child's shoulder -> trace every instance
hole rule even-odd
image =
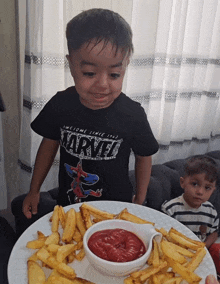
[[[73,108],[77,108],[79,105],[79,97],[74,86],[73,86],[61,91],[59,91],[51,98],[47,104],[47,105],[51,110],[59,113],[60,112],[64,111],[73,110]]]
[[[212,203],[208,201],[207,201],[203,203],[202,202],[201,208],[207,211],[212,211],[217,213],[216,209]]]
[[[144,111],[144,110],[139,102],[137,102],[130,98],[126,95],[123,93],[121,93],[121,94],[118,99],[117,101],[116,99],[116,105],[119,111],[124,113],[128,115],[135,116],[141,115]]]
[[[167,209],[171,207],[179,205],[183,205],[184,204],[182,195],[180,196],[179,196],[170,200],[166,200],[162,205],[162,208]]]
[[[76,100],[78,98],[76,90],[74,86],[72,86],[62,91],[58,91],[52,98],[54,100],[56,100],[62,102],[67,102],[67,104],[69,100]]]

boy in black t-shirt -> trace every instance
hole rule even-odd
[[[37,213],[40,188],[53,162],[55,155],[60,147],[59,190],[58,204],[65,206],[77,202],[93,200],[114,200],[132,202],[143,205],[146,194],[151,172],[151,157],[158,149],[158,144],[153,135],[144,111],[140,104],[133,101],[121,92],[126,68],[129,63],[130,57],[133,52],[132,33],[129,25],[122,17],[113,11],[102,9],[93,9],[82,12],[72,19],[67,25],[66,33],[69,53],[67,57],[75,85],[62,92],[58,92],[45,106],[38,116],[31,124],[32,129],[43,137],[42,141],[37,154],[30,190],[23,202],[23,213],[28,218]],[[132,198],[132,187],[128,177],[128,165],[131,149],[135,155],[136,183],[136,195]]]

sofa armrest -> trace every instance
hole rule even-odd
[[[25,198],[27,194],[24,194],[17,197],[12,200],[11,207],[12,214],[14,215],[15,220],[15,224],[16,236],[17,238],[32,224],[37,220],[48,213],[52,211],[53,211],[54,207],[57,203],[56,199],[54,199],[50,193],[51,192],[41,192],[40,195],[40,201],[38,207],[38,211],[36,215],[32,215],[32,219],[27,219],[23,213],[22,210],[22,206],[24,199]],[[54,194],[55,196],[55,192],[53,192]]]

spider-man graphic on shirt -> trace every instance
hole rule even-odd
[[[82,163],[83,162],[79,161],[76,167],[71,166],[65,163],[66,170],[69,176],[73,178],[73,182],[71,184],[71,189],[68,190],[67,193],[74,192],[75,196],[74,200],[76,203],[81,202],[81,198],[85,198],[90,195],[92,196],[99,197],[102,195],[102,189],[97,189],[99,190],[94,191],[90,189],[84,189],[82,185],[83,184],[88,185],[92,185],[98,182],[99,178],[98,176],[94,174],[86,173],[82,168]]]

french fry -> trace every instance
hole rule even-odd
[[[52,234],[48,236],[45,242],[45,245],[54,244],[58,244],[60,240],[60,234],[57,232],[52,232]]]
[[[75,231],[76,225],[76,217],[75,210],[72,208],[71,208],[68,213],[67,218],[65,223],[65,227],[63,231],[62,240],[64,243],[68,243],[71,242],[72,239]]]
[[[56,205],[54,208],[52,216],[52,220],[51,229],[52,232],[58,232],[59,224],[59,205]]]
[[[106,220],[110,220],[108,219],[107,219],[104,217],[95,213],[90,212],[90,214],[91,214],[93,218],[92,217],[92,222],[95,223]]]
[[[86,231],[85,223],[84,222],[80,211],[78,212],[76,212],[76,225],[80,232],[82,236],[83,237]]]
[[[46,263],[47,260],[50,256],[50,254],[44,246],[43,248],[39,249],[37,253],[37,254],[38,260],[39,258],[42,262]]]
[[[39,251],[37,251],[29,257],[28,260],[35,261],[35,263],[38,259],[37,252]]]
[[[88,229],[93,225],[91,219],[90,213],[88,209],[84,208],[81,206],[80,209],[81,214],[84,221],[84,222],[86,229]]]
[[[46,263],[50,268],[55,269],[61,274],[68,278],[69,279],[74,279],[76,276],[74,269],[69,266],[63,262],[58,262],[54,256],[50,256],[46,259]]]
[[[178,261],[177,262],[182,264],[186,262],[187,261],[185,257],[175,250],[170,242],[163,240],[161,243],[161,247],[164,254],[165,255],[168,257],[172,258],[174,261]]]
[[[37,231],[38,239],[41,240],[46,240],[47,236],[44,235],[41,231]]]
[[[114,214],[106,212],[96,208],[85,202],[81,205],[82,209],[87,209],[93,216],[93,214],[103,217],[105,219],[112,219],[116,216]]]
[[[74,261],[76,253],[75,252],[74,250],[73,252],[68,255],[67,258],[67,262],[70,263]]]
[[[168,233],[162,226],[160,229],[156,228],[155,230],[160,233],[162,234],[162,236],[166,238],[168,234]]]
[[[170,242],[169,245],[175,250],[179,253],[190,258],[191,258],[196,254],[194,253],[191,251],[189,251],[189,250],[182,247],[176,244]]]
[[[200,277],[196,274],[185,267],[179,263],[175,261],[174,262],[171,258],[167,258],[167,260],[170,265],[175,273],[179,274],[184,279],[188,282],[191,283],[193,283],[201,281],[201,277]]]
[[[205,243],[200,241],[194,240],[186,236],[174,228],[171,228],[169,232],[170,233],[168,234],[173,233],[181,237],[186,240],[187,240],[192,243],[193,243],[199,247],[205,247]]]
[[[168,280],[174,277],[176,275],[172,272],[168,272],[162,273],[162,270],[159,270],[161,271],[157,274],[158,278],[158,281],[159,279],[160,283],[163,283]]]
[[[71,282],[74,284],[96,284],[93,282],[91,282],[81,278],[77,277]]]
[[[80,232],[76,226],[75,231],[73,236],[73,240],[76,242],[78,242],[82,240],[83,238]]]
[[[61,246],[57,244],[52,244],[54,243],[50,244],[45,248],[51,253],[52,253],[56,254],[58,250]]]
[[[74,269],[69,266],[66,264],[62,262],[63,263],[58,263],[58,265],[56,267],[57,271],[66,277],[70,279],[74,279],[76,276]]]
[[[133,283],[133,278],[132,277],[128,277],[124,279],[124,284],[133,284],[134,282]]]
[[[39,249],[45,245],[45,240],[44,240],[39,239],[35,240],[27,242],[26,247],[32,249]]]
[[[45,284],[96,284],[94,283],[78,277],[76,277],[72,280],[71,280],[67,278],[63,275],[59,273],[56,269],[53,269]]]
[[[28,283],[31,284],[44,284],[46,280],[46,277],[44,272],[38,263],[37,263],[33,261],[29,260],[27,264],[28,268]]]
[[[83,248],[82,248],[79,253],[76,254],[75,257],[78,261],[81,261],[85,256],[85,252]]]
[[[176,277],[176,284],[178,284],[182,283],[182,279],[183,281],[182,277]]]
[[[153,267],[158,267],[160,263],[159,258],[159,251],[157,242],[154,238],[153,240],[153,256],[152,263]]]
[[[145,270],[142,271],[144,272],[140,275],[140,279],[143,283],[145,281],[151,276],[155,274],[161,270],[163,268],[167,266],[167,262],[163,261],[165,262],[163,262],[157,267],[149,267]]]
[[[75,243],[75,250],[79,250],[83,248],[83,241],[79,241],[76,245]]]
[[[158,251],[159,255],[159,258],[162,259],[163,257],[163,252],[161,246],[161,241],[159,242],[157,242]]]
[[[196,244],[184,238],[183,237],[172,232],[170,233],[169,234],[169,235],[175,243],[176,243],[180,246],[184,247],[185,248],[189,248],[193,250],[197,250],[200,246],[199,246]]]
[[[165,261],[159,265],[160,266],[155,268],[151,266],[150,266],[145,269],[137,271],[131,273],[130,276],[135,279],[142,277],[140,276],[144,274],[146,274],[144,275],[149,274],[149,277],[154,274],[158,272],[167,265],[167,262]],[[145,281],[148,277],[144,280]]]
[[[152,280],[153,284],[160,284],[160,279],[159,281],[158,274],[157,276],[156,274],[152,276]]]
[[[179,281],[182,281],[182,277],[174,277],[172,278],[171,278],[163,282],[163,284],[176,284],[178,280]]]
[[[61,246],[58,248],[56,256],[58,262],[63,262],[63,261],[68,255],[74,251],[74,246],[76,245],[72,244],[66,244],[68,245]]]
[[[153,264],[153,260],[154,254],[153,247],[150,254],[150,255],[147,261],[147,263],[149,266]]]
[[[126,212],[127,214],[128,210],[127,208],[124,208],[120,213],[116,215],[116,219],[121,219],[121,214],[125,213]]]
[[[59,211],[58,209],[59,213],[58,211],[59,219],[59,220],[63,229],[64,229],[66,220],[66,215],[64,210],[62,206],[59,206]]]
[[[120,215],[120,219],[129,221],[134,223],[141,224],[150,224],[154,226],[155,223],[147,221],[139,217],[138,217],[135,215],[125,211],[123,212],[121,212]]]
[[[206,254],[206,249],[204,248],[199,248],[191,260],[187,265],[186,267],[191,271],[194,272],[198,266],[199,266]]]

